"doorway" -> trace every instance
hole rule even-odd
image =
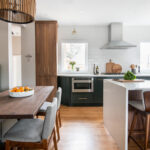
[[[12,82],[12,86],[14,87],[23,85],[22,84],[22,69],[21,65],[22,67],[21,54],[21,26],[13,24],[12,25],[12,62],[13,60],[12,66],[13,70],[12,79],[13,77]]]

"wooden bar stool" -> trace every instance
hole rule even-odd
[[[137,100],[129,101],[129,105],[133,108],[134,112],[133,118],[130,129],[128,137],[128,140],[130,140],[130,138],[137,144],[140,149],[144,150],[148,150],[149,133],[150,129],[149,129],[150,127],[150,91],[142,91],[142,100]],[[135,130],[134,132],[134,128],[137,122],[137,115],[140,114],[142,118],[144,116],[146,121],[145,122],[145,128],[143,133],[145,134],[145,144],[144,148],[142,147],[132,135],[132,133],[134,133],[138,134]],[[139,132],[140,134],[142,133],[140,132]]]

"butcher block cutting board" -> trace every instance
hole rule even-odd
[[[113,79],[116,81],[125,83],[129,83],[130,81],[130,83],[139,82],[144,82],[144,80],[140,79],[130,80],[118,79]]]
[[[121,73],[122,71],[122,66],[119,64],[114,64],[112,67],[112,72],[115,73]]]
[[[110,60],[107,64],[106,62],[106,73],[113,73],[112,70],[112,68],[115,63],[112,62],[110,58]]]

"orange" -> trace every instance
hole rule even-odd
[[[24,90],[26,90],[26,91],[30,89],[27,85],[26,87],[25,85]]]
[[[24,87],[21,87],[18,89],[22,92],[24,92]]]
[[[16,92],[16,90],[12,89],[11,92]]]
[[[13,90],[17,90],[18,88],[19,87],[14,87]]]
[[[19,88],[18,90],[17,88],[16,92],[20,92]]]

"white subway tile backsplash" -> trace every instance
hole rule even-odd
[[[112,59],[113,62],[122,65],[123,69],[123,73],[130,69],[130,64],[135,64],[139,65],[140,63],[140,52],[139,45],[140,47],[140,42],[150,42],[150,26],[149,26],[145,28],[145,26],[125,26],[124,29],[124,40],[137,45],[137,47],[135,48],[124,50],[105,50],[100,48],[103,46],[108,42],[108,27],[106,26],[78,26],[76,27],[77,35],[73,36],[71,33],[74,26],[60,26],[58,31],[59,47],[58,51],[59,53],[58,72],[61,73],[60,65],[61,59],[60,53],[61,51],[60,46],[61,40],[68,39],[74,39],[83,40],[88,42],[88,63],[89,73],[93,73],[93,65],[95,64],[99,66],[101,72],[105,72],[105,66],[108,61],[109,63],[109,59]],[[138,36],[136,35],[140,35],[140,37]]]

